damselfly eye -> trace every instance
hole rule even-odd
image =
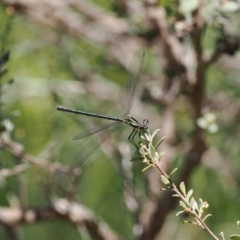
[[[149,124],[149,123],[148,119],[144,119],[143,122],[145,124]]]

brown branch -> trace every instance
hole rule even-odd
[[[240,43],[240,40],[238,39],[232,39],[227,36],[226,37],[225,42],[222,43],[222,45],[216,47],[215,51],[213,53],[209,58],[205,60],[205,63],[206,67],[209,67],[211,64],[216,63],[219,58],[224,54],[233,55],[238,51]]]
[[[0,181],[4,178],[6,178],[20,173],[28,169],[31,165],[27,163],[23,163],[23,164],[18,165],[10,169],[1,169],[0,172]]]
[[[70,169],[66,166],[62,165],[59,163],[50,163],[46,160],[37,158],[25,152],[22,145],[11,140],[7,134],[4,134],[0,135],[0,147],[3,147],[7,149],[15,156],[19,159],[23,159],[26,163],[37,166],[41,168],[46,170],[48,172],[55,173],[60,172],[72,175],[76,177],[80,174],[79,173],[78,170],[74,171]],[[17,168],[18,171],[23,170],[24,166]],[[7,173],[11,174],[11,171]],[[16,171],[16,168],[15,170],[12,171]]]
[[[0,224],[10,227],[21,225],[27,223],[32,223],[44,220],[52,220],[61,218],[69,221],[76,226],[80,227],[85,225],[88,230],[98,239],[105,240],[120,240],[120,237],[115,234],[104,222],[96,220],[92,212],[82,205],[75,202],[71,202],[65,199],[57,199],[52,202],[52,206],[50,206],[39,208],[26,208],[10,207],[12,208],[4,207],[0,207]]]
[[[196,58],[197,70],[194,74],[190,74],[192,70],[184,61],[184,53],[182,44],[174,35],[170,33],[168,24],[166,20],[164,9],[148,3],[145,8],[147,17],[157,31],[157,33],[161,38],[163,45],[165,56],[168,62],[168,69],[173,69],[174,73],[179,76],[173,80],[182,82],[191,87],[188,96],[194,112],[193,121],[195,124],[197,118],[201,116],[202,104],[204,98],[205,78],[204,74],[208,65],[215,61],[220,56],[221,52],[215,52],[207,63],[203,61],[203,52],[201,44],[201,38],[203,23],[199,14],[199,9],[195,12],[192,30],[192,39]],[[97,11],[97,16],[94,16],[95,10],[89,5],[77,5],[76,1],[71,1],[71,6],[75,7],[87,17],[87,22],[76,14],[72,14],[69,9],[67,11],[62,8],[49,8],[53,11],[46,11],[46,9],[28,9],[28,6],[23,5],[23,1],[4,0],[5,3],[13,2],[16,9],[21,3],[20,11],[27,13],[25,15],[34,20],[40,22],[58,29],[63,29],[74,35],[80,36],[110,46],[114,54],[125,65],[125,58],[126,48],[120,43],[124,41],[124,45],[132,45],[133,42],[136,48],[136,38],[132,41],[128,41],[127,37],[121,35],[127,30],[119,31],[114,31],[107,19],[112,19],[111,16],[105,18],[102,13]],[[149,220],[140,239],[143,240],[153,239],[160,230],[168,214],[176,204],[176,200],[170,195],[164,195],[155,204],[156,210],[148,215]],[[181,175],[178,181],[188,182],[191,173],[201,160],[202,155],[207,148],[204,137],[204,133],[195,125],[195,134],[192,141],[192,145],[185,159],[185,164],[182,170]],[[91,22],[101,21],[101,26],[97,28]],[[167,108],[174,103],[175,99],[166,104]],[[170,142],[168,152],[171,152],[172,147]],[[173,159],[169,156],[169,162]],[[63,203],[69,206],[70,203]],[[96,229],[95,224],[92,228]]]
[[[170,34],[167,21],[166,20],[165,11],[163,8],[154,6],[155,5],[147,4],[145,8],[147,17],[152,23],[155,27],[158,32],[159,36],[161,36],[161,40],[163,44],[164,53],[166,58],[171,65],[172,69],[173,69],[177,72],[181,72],[182,73],[187,71],[185,64],[183,62],[183,51],[181,43],[178,40],[174,35]]]
[[[123,19],[117,18],[112,14],[102,9],[98,6],[83,0],[80,1],[74,0],[50,1],[44,0],[39,1],[35,0],[28,1],[22,0],[2,0],[3,3],[12,7],[16,11],[21,12],[25,16],[35,21],[40,22],[63,29],[62,27],[66,26],[66,29],[72,30],[72,33],[76,33],[80,34],[88,24],[92,22],[97,22],[99,27],[103,31],[102,36],[108,33],[115,34],[125,34],[129,30],[127,22]],[[86,29],[85,28],[85,33],[91,34]],[[81,16],[81,14],[86,16],[83,19]],[[94,27],[96,31],[98,29]],[[93,34],[88,36],[94,36]]]
[[[71,0],[55,1],[42,0],[40,1],[34,0],[30,1],[20,0],[2,0],[3,3],[11,8],[11,12],[13,13],[17,11],[22,14],[31,21],[49,26],[54,29],[60,32],[64,31],[71,35],[93,41],[99,44],[104,44],[109,48],[113,55],[122,65],[126,67],[126,63],[125,59],[129,57],[135,50],[142,47],[146,44],[144,39],[129,34],[130,28],[124,19],[116,17],[110,13],[101,9],[95,5],[91,4],[86,1]],[[82,15],[78,13],[79,11]]]
[[[88,1],[80,0],[82,1],[74,0],[69,0],[65,2],[67,3],[75,8],[80,12],[86,16],[90,21],[96,22],[100,25],[104,26],[107,30],[117,34],[124,34],[128,32],[129,31],[129,27],[127,23],[124,19],[117,18],[112,14],[109,12],[103,10]]]
[[[207,147],[204,138],[204,133],[200,130],[196,124],[197,118],[201,115],[202,103],[204,96],[204,82],[205,80],[204,75],[206,68],[203,61],[202,56],[201,36],[202,32],[203,24],[198,14],[196,13],[195,17],[199,19],[195,19],[196,24],[192,31],[193,41],[198,67],[197,71],[191,77],[191,66],[185,64],[183,55],[182,45],[174,35],[170,34],[168,25],[165,16],[164,9],[148,4],[146,8],[148,17],[152,20],[161,36],[165,51],[165,56],[168,61],[168,67],[173,70],[176,75],[180,75],[179,78],[183,83],[188,84],[191,91],[188,92],[188,96],[194,112],[193,117],[193,121],[195,124],[195,130],[194,138],[192,141],[192,145],[185,159],[185,162],[178,180],[178,184],[183,181],[187,183],[194,168],[196,168],[200,162],[203,154]],[[140,240],[154,239],[162,227],[169,212],[175,207],[177,200],[173,198],[171,193],[169,193],[164,195],[158,200],[155,211],[150,218],[147,225],[144,230],[142,236],[139,237]]]

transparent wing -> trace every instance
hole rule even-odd
[[[89,135],[83,135],[85,138],[85,136],[89,136],[89,138],[86,142],[82,144],[79,151],[76,156],[73,160],[71,164],[71,169],[74,169],[80,167],[83,162],[87,160],[90,155],[97,150],[103,142],[107,140],[107,138],[111,135],[118,129],[121,124],[121,122],[113,122],[113,123],[106,125],[107,126],[103,129],[98,129],[98,131],[93,132],[89,132]],[[96,127],[95,131],[97,129]]]
[[[110,123],[109,123],[105,125],[95,126],[86,130],[83,131],[73,137],[73,140],[76,140],[85,138],[92,135],[93,134],[97,133],[111,127],[112,125],[116,125],[116,122],[112,122]],[[119,123],[121,123],[120,121]]]
[[[127,80],[121,91],[120,91],[118,100],[120,105],[123,109],[125,113],[127,116],[130,112],[132,107],[135,94],[138,82],[141,75],[144,61],[145,53],[146,52],[142,49],[138,49],[134,54],[129,66],[129,75]]]

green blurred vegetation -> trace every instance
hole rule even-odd
[[[14,128],[10,135],[13,140],[23,145],[25,151],[34,156],[44,156],[45,152],[53,145],[53,154],[47,155],[50,162],[58,161],[68,165],[77,152],[81,141],[72,141],[72,137],[83,130],[87,120],[56,111],[56,105],[62,104],[76,109],[107,113],[112,109],[118,111],[115,107],[116,101],[111,101],[93,96],[84,89],[82,77],[90,73],[95,73],[104,78],[106,85],[115,83],[118,88],[124,81],[127,75],[126,71],[111,55],[107,46],[101,45],[88,39],[78,38],[42,25],[31,22],[17,13],[12,16],[7,15],[6,6],[0,5],[0,19],[1,47],[0,52],[10,50],[10,59],[7,65],[9,71],[2,79],[2,100],[3,118],[12,122]],[[225,231],[226,236],[238,231],[235,222],[240,219],[239,202],[240,162],[239,137],[240,103],[239,92],[240,86],[239,69],[234,68],[222,69],[214,63],[206,72],[207,80],[206,87],[207,95],[211,96],[218,92],[222,98],[226,98],[229,107],[221,106],[214,113],[217,117],[219,131],[214,134],[207,134],[207,142],[211,149],[216,150],[223,155],[223,164],[217,168],[201,165],[192,173],[189,188],[194,189],[194,194],[210,204],[209,212],[214,216],[208,219],[210,228],[215,232]],[[92,210],[96,216],[104,221],[125,239],[133,239],[133,229],[136,219],[128,210],[124,202],[124,186],[123,177],[118,167],[121,163],[121,155],[112,160],[110,155],[106,155],[102,150],[98,150],[84,165],[78,190],[79,201]],[[0,182],[0,200],[1,206],[10,206],[12,201],[22,197],[28,206],[43,206],[49,203],[44,183],[47,174],[35,167],[32,167],[17,176],[12,176]],[[20,227],[20,239],[50,239],[82,239],[76,229],[69,222],[62,220],[47,221],[34,224],[27,224]],[[177,136],[182,142],[191,140],[193,125],[186,100],[183,95],[176,106],[175,121]],[[190,225],[181,225],[179,218],[171,216],[171,223],[177,227],[177,235],[167,239],[211,239],[204,232]],[[163,64],[161,59],[153,53],[152,49],[146,49],[147,55],[146,63],[144,68],[145,74],[151,77],[157,76]],[[145,180],[141,172],[141,163],[135,165],[130,171],[134,180],[135,187],[142,198],[147,198],[148,192]],[[205,48],[211,52],[215,46],[219,36],[218,26],[209,24],[206,28],[206,33],[202,43]],[[14,166],[21,160],[13,158],[11,154],[1,149],[1,168]],[[158,1],[167,9],[169,23],[176,13],[175,5],[165,1]],[[180,168],[184,160],[182,146],[176,146],[177,154],[173,165]],[[155,116],[161,112],[161,106],[157,106],[147,100],[145,107],[150,108]],[[111,12],[116,8],[108,1],[94,1],[100,6]],[[123,143],[127,135],[121,132],[110,140],[116,144],[115,140]],[[79,90],[67,93],[65,82],[79,86]],[[1,228],[0,235],[4,238],[6,234]],[[239,24],[235,35],[240,35]],[[160,118],[154,118],[155,123],[160,123]],[[11,84],[5,83],[10,79],[15,81]],[[234,110],[239,113],[233,115]],[[99,123],[93,119],[92,123]],[[233,120],[232,115],[237,116]],[[206,161],[214,161],[213,158]],[[208,110],[214,107],[209,106]]]

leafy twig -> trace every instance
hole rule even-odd
[[[159,152],[161,153],[156,152],[156,148],[163,142],[164,138],[160,140],[159,144],[153,145],[153,138],[158,130],[151,135],[149,133],[145,133],[142,137],[147,143],[147,144],[141,142],[139,152],[142,158],[143,158],[143,162],[147,164],[147,167],[142,170],[144,171],[151,167],[155,167],[161,174],[161,179],[164,186],[163,190],[170,190],[174,192],[173,197],[177,197],[180,198],[179,205],[183,210],[177,213],[177,216],[183,213],[187,213],[194,218],[194,221],[184,221],[184,223],[191,223],[197,225],[206,231],[213,239],[218,240],[220,239],[209,229],[210,228],[206,225],[205,221],[211,214],[204,215],[204,210],[209,206],[207,202],[205,202],[200,198],[198,203],[192,196],[193,190],[186,191],[186,187],[183,181],[178,188],[171,179],[171,175],[178,169],[174,169],[171,174],[167,174],[164,170],[161,165],[161,160],[165,153],[166,152]]]

